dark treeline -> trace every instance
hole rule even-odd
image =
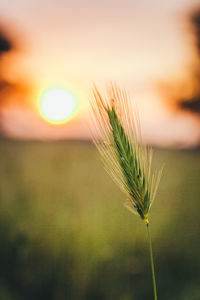
[[[195,11],[190,15],[189,20],[191,28],[192,33],[194,37],[194,48],[196,52],[195,54],[196,58],[196,64],[192,73],[192,89],[191,96],[189,97],[181,97],[179,103],[180,109],[184,109],[200,114],[200,7],[199,9]]]

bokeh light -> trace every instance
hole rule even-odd
[[[69,91],[65,89],[60,89],[54,88],[48,90],[44,92],[40,100],[39,105],[39,110],[42,117],[49,123],[57,125],[66,123],[67,121],[73,117],[77,109],[78,105],[76,97],[70,92]]]

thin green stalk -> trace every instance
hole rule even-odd
[[[154,295],[154,299],[157,300],[157,293],[156,284],[155,273],[154,266],[153,255],[152,244],[150,232],[149,228],[149,224],[146,224],[147,228],[148,238],[149,245],[150,259],[151,263],[152,275],[153,283]]]
[[[125,92],[112,85],[111,88],[106,97],[102,96],[95,86],[93,91],[94,103],[92,107],[94,115],[94,121],[101,139],[95,139],[95,143],[103,159],[105,167],[108,172],[126,195],[127,201],[124,205],[132,212],[136,212],[141,218],[147,226],[150,256],[153,282],[154,296],[154,300],[157,300],[157,296],[155,275],[153,259],[151,236],[150,235],[148,223],[148,218],[150,209],[156,194],[157,189],[161,174],[161,172],[152,173],[151,169],[152,153],[149,148],[142,144],[140,124],[136,113],[132,112],[132,106]]]

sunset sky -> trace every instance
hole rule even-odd
[[[191,46],[184,19],[187,14],[198,2],[190,0],[174,0],[162,1],[158,0],[140,1],[123,1],[64,0],[42,0],[15,0],[11,3],[6,0],[1,0],[0,6],[1,24],[16,38],[20,49],[10,58],[7,76],[11,80],[20,80],[29,84],[33,88],[28,101],[29,105],[14,104],[4,108],[5,128],[10,136],[20,138],[89,138],[88,121],[89,95],[94,81],[101,88],[110,81],[115,81],[128,91],[139,107],[141,122],[145,139],[149,142],[165,145],[171,144],[182,145],[191,145],[196,143],[199,138],[199,121],[188,114],[172,111],[166,104],[158,90],[159,83],[163,81],[184,76],[191,58]],[[75,116],[64,125],[51,125],[44,120],[39,113],[38,104],[42,94],[46,89],[61,88],[69,90],[76,96],[79,105]]]

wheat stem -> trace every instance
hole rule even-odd
[[[153,256],[152,243],[151,236],[149,228],[149,224],[146,224],[148,236],[149,248],[150,258],[152,273],[153,284],[154,294],[154,299],[157,300],[157,292],[156,283],[155,274],[154,263]]]
[[[94,99],[92,108],[94,113],[95,123],[97,125],[101,139],[100,140],[96,139],[95,143],[103,159],[106,169],[114,180],[120,187],[127,196],[126,207],[132,212],[136,212],[147,225],[148,238],[152,273],[154,294],[154,299],[157,300],[157,296],[155,275],[153,258],[152,245],[148,222],[148,218],[151,205],[155,197],[161,173],[160,172],[152,174],[151,170],[152,152],[148,147],[143,145],[141,132],[138,117],[136,112],[132,112],[131,104],[125,92],[112,85],[110,91],[107,96],[103,97],[95,86],[93,93]]]

